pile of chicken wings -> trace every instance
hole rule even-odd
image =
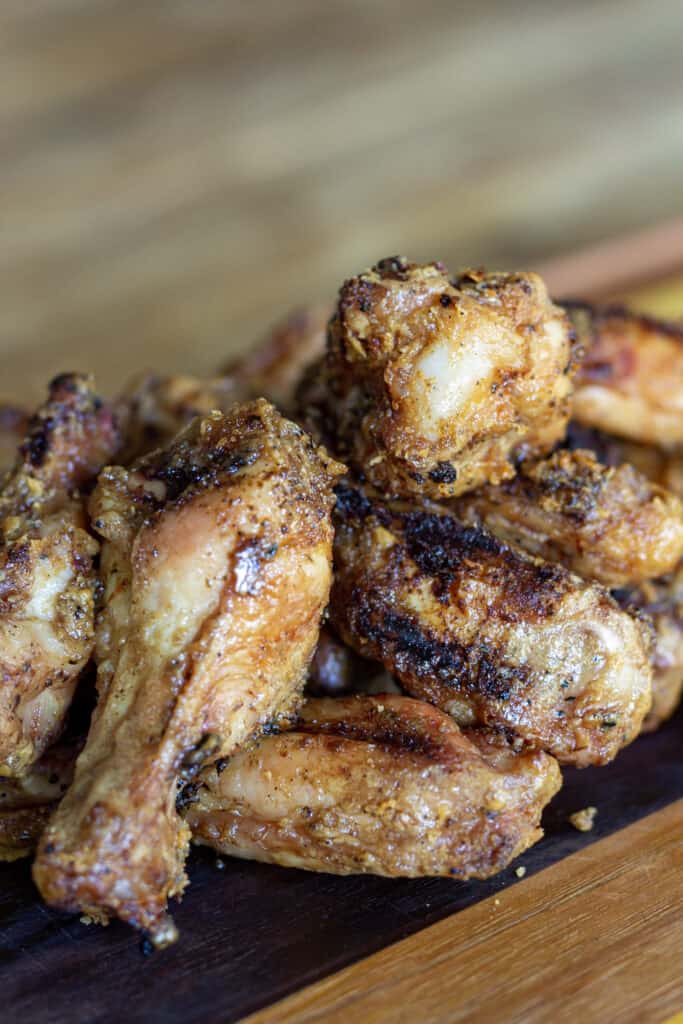
[[[336,307],[294,314],[248,356],[208,380],[145,373],[114,401],[103,402],[89,376],[66,373],[52,382],[45,402],[32,417],[8,404],[0,409],[0,852],[5,860],[35,853],[33,877],[46,903],[104,924],[114,916],[140,929],[159,948],[177,937],[167,906],[188,884],[184,866],[192,840],[226,854],[318,871],[484,879],[541,838],[541,811],[561,786],[561,765],[604,765],[644,729],[654,729],[674,711],[683,687],[683,335],[678,328],[620,310],[554,303],[537,274],[467,272],[452,277],[444,266],[390,258],[342,284]]]

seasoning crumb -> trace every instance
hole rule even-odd
[[[593,806],[589,806],[570,815],[569,820],[573,827],[582,832],[587,832],[592,830],[597,813],[597,808]]]
[[[515,874],[517,878],[523,878],[526,874],[526,867],[522,866],[518,866],[515,870]]]
[[[87,926],[96,923],[94,918],[84,913],[80,918],[80,923]]]
[[[500,904],[500,899],[496,898],[494,900],[494,904],[495,906],[499,906]]]

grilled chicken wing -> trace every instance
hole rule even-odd
[[[335,575],[330,608],[331,620],[342,638],[364,656],[380,660],[413,696],[423,698],[451,713],[461,725],[479,724],[500,728],[554,755],[563,764],[604,764],[637,735],[651,701],[651,674],[646,627],[619,608],[603,587],[579,579],[560,566],[547,564],[518,552],[478,528],[466,527],[452,516],[431,511],[404,511],[368,499],[360,491],[338,488]]]
[[[222,371],[253,397],[265,397],[283,411],[289,413],[294,411],[294,395],[301,376],[309,366],[322,356],[325,348],[326,328],[332,312],[327,305],[296,310],[272,329],[265,339],[244,355],[228,363]]]
[[[502,540],[552,562],[560,562],[577,574],[615,588],[635,584],[671,572],[683,555],[683,507],[677,497],[654,484],[630,465],[609,468],[601,464],[589,450],[568,451],[564,450],[536,463],[524,463],[516,477],[497,486],[490,485],[459,499],[454,506],[455,513],[468,524],[484,526]]]
[[[166,445],[197,416],[207,416],[213,409],[225,412],[245,397],[245,390],[232,377],[200,378],[183,375],[161,375],[146,372],[133,380],[117,402],[117,413],[124,435],[122,448],[116,457],[123,466],[158,447]]]
[[[564,442],[570,450],[585,449],[592,451],[601,462],[608,466],[619,466],[624,463],[629,463],[650,480],[669,490],[677,496],[683,499],[683,450],[661,448],[651,444],[644,444],[628,440],[571,422]]]
[[[648,317],[629,313],[622,309],[596,309],[580,304],[567,304],[566,308],[574,323],[580,347],[585,353],[577,374],[572,415],[578,423],[636,441],[666,447],[683,444],[683,328]]]
[[[307,418],[366,479],[387,493],[441,497],[457,495],[486,482],[498,482],[513,475],[512,457],[546,454],[564,434],[569,412],[571,347],[569,325],[564,313],[550,302],[543,281],[535,274],[464,274],[453,283],[442,264],[418,265],[391,258],[344,284],[329,330],[327,354],[317,373],[310,373],[299,394]]]
[[[29,422],[29,414],[19,407],[11,404],[0,403],[0,482],[4,473],[11,468],[16,458],[17,449],[27,431]]]
[[[156,451],[127,470],[117,467],[104,470],[89,505],[94,524],[103,537],[102,570],[105,586],[105,609],[98,627],[97,646],[99,702],[73,784],[44,834],[33,873],[46,902],[106,920],[112,914],[146,931],[160,947],[176,937],[165,911],[167,900],[184,889],[188,832],[175,811],[178,779],[192,777],[206,760],[230,754],[278,714],[288,712],[299,697],[328,596],[331,576],[331,483],[338,468],[298,427],[279,416],[270,404],[260,400],[195,421],[165,450]]]
[[[649,581],[636,588],[628,588],[615,591],[614,596],[623,607],[636,610],[647,617],[652,623],[654,631],[654,642],[651,656],[653,671],[653,697],[652,706],[643,724],[642,732],[650,732],[657,728],[674,713],[683,695],[683,562],[675,571],[662,579]]]
[[[431,875],[484,878],[494,874],[541,837],[540,820],[542,809],[560,787],[561,779],[556,760],[540,752],[515,753],[501,735],[485,731],[462,733],[453,720],[437,709],[402,696],[385,695],[307,701],[292,731],[264,738],[255,749],[239,753],[222,771],[218,765],[201,774],[195,802],[185,812],[196,842],[209,845],[223,853],[295,867],[341,874],[367,873],[408,877]]]
[[[78,489],[87,487],[119,442],[112,415],[95,393],[90,378],[66,374],[51,383],[48,399],[31,421],[14,466],[0,487],[0,776],[20,776],[59,735],[79,675],[91,655],[94,642],[94,602],[97,582],[93,562],[99,546],[86,530],[86,516]]]

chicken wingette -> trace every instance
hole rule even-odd
[[[629,464],[609,468],[599,462],[592,452],[584,450],[562,450],[543,460],[522,465],[516,477],[497,486],[490,485],[460,498],[452,506],[456,515],[470,525],[482,525],[500,538],[548,561],[559,562],[580,576],[598,581],[609,587],[635,585],[673,570],[683,555],[683,506],[676,496],[651,481]]]
[[[423,698],[449,712],[462,725],[483,725],[500,729],[554,755],[561,763],[581,766],[606,763],[637,735],[652,700],[648,629],[618,606],[605,589],[576,577],[560,566],[543,562],[510,547],[479,528],[465,526],[453,516],[436,510],[406,509],[370,499],[358,489],[339,487],[335,523],[335,577],[330,606],[331,621],[341,637],[362,655],[380,661],[412,696]]]
[[[427,704],[401,696],[383,695],[308,700],[288,732],[264,738],[257,746],[201,773],[185,815],[196,841],[227,854],[293,867],[343,874],[366,873],[406,877],[438,875],[459,879],[484,878],[496,873],[543,835],[539,825],[543,808],[561,786],[558,762],[540,751],[516,752],[500,733],[484,730],[461,731],[449,716]]]
[[[94,526],[103,538],[102,559],[105,605],[97,631],[98,701],[87,742],[77,764],[74,781],[43,836],[34,867],[34,878],[46,902],[105,921],[114,915],[146,931],[153,944],[162,946],[175,939],[175,929],[166,911],[168,898],[183,891],[189,832],[174,808],[180,781],[193,776],[206,761],[230,754],[298,702],[331,583],[331,486],[338,469],[299,427],[281,417],[266,401],[256,401],[194,421],[167,449],[156,451],[127,469],[115,467],[103,470],[89,506]]]

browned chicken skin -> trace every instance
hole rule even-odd
[[[60,733],[78,676],[90,657],[94,642],[94,609],[97,580],[93,562],[99,546],[86,530],[86,517],[79,488],[87,488],[119,442],[112,415],[95,394],[90,378],[73,374],[60,376],[51,383],[48,400],[31,420],[14,466],[0,487],[0,776],[19,776],[35,762]]]
[[[650,732],[656,729],[674,713],[683,695],[683,562],[674,572],[663,578],[646,582],[639,587],[615,591],[615,597],[623,607],[637,610],[652,622],[654,633],[654,642],[651,656],[653,671],[653,697],[652,706],[643,724],[642,732]]]
[[[336,517],[335,576],[330,609],[332,622],[342,637],[362,655],[380,660],[412,695],[428,700],[452,714],[461,725],[479,724],[499,728],[554,755],[562,763],[580,765],[605,763],[637,735],[652,698],[647,629],[619,608],[603,587],[583,581],[560,566],[540,562],[509,547],[481,529],[466,527],[452,516],[430,511],[404,511],[366,498],[360,491],[339,488]]]
[[[167,445],[175,436],[198,416],[205,416],[214,410],[225,412],[246,396],[244,389],[231,377],[200,378],[184,375],[162,375],[154,373],[144,373],[131,381],[117,402],[117,415],[123,431],[123,445],[117,455],[118,461],[123,465],[161,446]]]
[[[566,306],[574,324],[580,348],[585,352],[577,374],[572,414],[577,423],[639,442],[667,447],[683,444],[683,327],[615,308],[594,308],[578,303]]]
[[[287,866],[342,874],[367,873],[408,877],[440,875],[461,879],[489,877],[542,837],[539,822],[543,808],[560,787],[561,779],[556,761],[539,751],[516,754],[500,734],[475,730],[462,733],[450,717],[426,704],[396,695],[308,700],[291,731],[264,738],[256,748],[238,754],[222,769],[214,767],[202,773],[196,799],[185,812],[196,841],[228,854]]]
[[[331,575],[331,484],[339,469],[298,427],[282,418],[266,401],[257,401],[195,421],[167,448],[140,460],[129,471],[116,466],[103,471],[89,506],[94,525],[103,537],[102,572],[105,585],[105,609],[98,625],[97,648],[99,700],[85,749],[78,762],[74,782],[43,837],[33,872],[37,885],[48,903],[105,920],[112,914],[148,932],[153,943],[162,946],[176,937],[165,911],[167,900],[185,887],[184,864],[189,836],[175,809],[178,779],[192,777],[210,759],[230,755],[279,713],[288,713],[299,697],[328,597]]]
[[[569,413],[571,346],[569,325],[564,313],[549,300],[543,281],[535,274],[463,274],[453,283],[442,264],[417,265],[397,258],[382,261],[374,268],[346,282],[341,290],[337,310],[330,324],[326,357],[316,373],[309,374],[299,394],[306,418],[360,474],[385,493],[438,497],[452,497],[486,482],[499,482],[513,475],[512,459],[546,454],[563,436]]]
[[[610,467],[628,463],[653,482],[663,487],[677,496],[683,499],[683,451],[676,448],[670,450],[617,437],[599,430],[583,427],[577,423],[571,421],[565,443],[570,450],[585,449],[592,451],[601,463]]]
[[[564,450],[536,463],[524,463],[516,477],[497,486],[490,485],[463,497],[454,504],[453,511],[467,524],[484,526],[506,543],[514,544],[548,561],[559,562],[577,574],[615,588],[636,584],[671,571],[683,555],[683,507],[677,497],[650,481],[631,466],[607,467],[598,462],[592,452],[583,450],[569,451]]]
[[[308,367],[323,355],[325,348],[326,330],[332,311],[328,306],[315,306],[294,311],[273,327],[266,337],[249,351],[225,365],[223,371],[251,396],[266,398],[287,414],[293,412],[295,391],[301,377]]]

